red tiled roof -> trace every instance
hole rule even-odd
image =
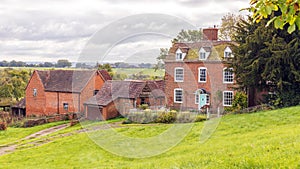
[[[45,90],[45,91],[64,92],[81,92],[88,82],[96,72],[95,70],[79,70],[81,71],[75,70],[50,70],[44,71],[38,70],[35,72],[37,72],[44,86]],[[109,79],[109,74],[105,71],[99,71],[105,81],[105,79]]]
[[[162,80],[160,81],[106,81],[102,88],[100,90],[97,94],[97,95],[91,98],[87,101],[86,100],[85,104],[98,105],[105,106],[107,105],[114,100],[118,98],[126,98],[131,99],[138,98],[139,96],[142,92],[145,86],[148,85],[151,90],[151,92],[154,97],[164,97],[164,81]]]
[[[112,78],[106,70],[99,70],[99,71],[101,75],[104,79],[104,81],[111,80],[112,80]]]

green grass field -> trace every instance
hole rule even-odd
[[[155,70],[155,69],[139,68],[115,68],[114,67],[113,72],[129,75],[137,74],[140,73],[144,75],[156,76],[160,76],[163,77],[165,72],[164,70],[160,69],[156,71]]]
[[[195,123],[182,141],[170,150],[156,156],[145,158],[129,158],[115,155],[103,149],[94,143],[87,133],[79,133],[69,136],[55,139],[51,142],[43,145],[28,149],[18,150],[13,153],[1,156],[0,159],[0,168],[107,168],[192,168],[280,168],[300,168],[300,106],[252,114],[232,115],[223,116],[216,130],[208,140],[204,143],[200,143],[201,130],[205,124],[205,122]],[[119,133],[126,136],[137,138],[149,138],[164,132],[170,128],[173,124],[161,124],[159,125],[126,125],[121,128],[114,129]],[[112,140],[108,140],[109,130],[95,131],[101,139],[114,146],[119,146]],[[62,132],[67,132],[79,129],[79,125],[59,131]],[[148,147],[144,147],[144,151],[149,151],[152,147],[159,146],[154,142]],[[1,131],[2,136],[6,131]],[[21,135],[23,129],[19,129]],[[6,138],[0,137],[5,140]]]

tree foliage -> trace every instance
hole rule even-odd
[[[255,22],[259,22],[264,19],[268,19],[268,23],[266,24],[267,26],[271,24],[272,23],[274,23],[274,27],[277,29],[284,29],[286,25],[288,33],[292,33],[296,30],[296,26],[300,31],[300,14],[299,16],[300,8],[300,0],[251,0],[250,4],[251,4],[250,10],[253,14],[252,16]]]
[[[58,60],[56,66],[56,67],[60,68],[71,67],[72,65],[72,63],[65,59],[60,59],[62,60]]]
[[[164,64],[163,60],[166,59],[167,56],[169,51],[168,48],[160,48],[160,53],[158,57],[156,58],[157,62],[158,63],[154,65],[155,72],[156,71],[159,69],[163,69],[164,68]]]
[[[233,47],[233,52],[235,53],[235,57],[232,61],[231,65],[234,69],[237,82],[241,88],[252,88],[267,89],[276,93],[276,97],[274,100],[278,106],[287,106],[296,105],[300,103],[300,79],[300,31],[296,30],[290,34],[287,31],[278,29],[271,27],[266,28],[268,21],[267,19],[263,19],[258,23],[252,21],[254,20],[249,18],[249,20],[240,22],[237,27],[237,34],[235,38],[239,45],[240,46]]]
[[[200,29],[198,30],[182,30],[180,31],[175,39],[173,39],[173,42],[198,42],[202,40],[203,36],[202,30]]]
[[[222,40],[230,40],[234,41],[235,40],[234,38],[236,33],[235,30],[236,30],[235,27],[238,22],[242,19],[243,19],[243,16],[241,15],[236,15],[232,13],[229,13],[222,17],[221,21],[222,21],[219,31],[220,32],[219,37]]]
[[[28,71],[24,70],[9,69],[5,69],[0,71],[0,98],[7,98],[11,100],[15,99],[18,100],[23,97],[25,96],[25,89],[28,81],[30,77],[30,73]]]

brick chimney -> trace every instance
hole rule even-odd
[[[207,28],[203,29],[204,39],[206,40],[217,41],[218,39],[218,27],[217,29],[215,25],[214,28]]]

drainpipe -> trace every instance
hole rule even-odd
[[[59,92],[57,92],[57,112],[59,115]]]
[[[81,112],[81,110],[80,107],[81,109],[80,100],[81,94],[79,92],[78,97],[78,112]]]

